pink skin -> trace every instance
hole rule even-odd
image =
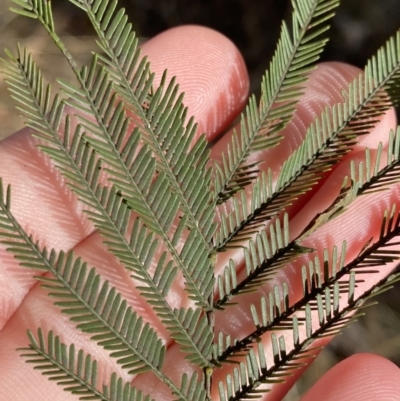
[[[5,183],[13,183],[12,209],[27,230],[45,246],[63,250],[73,249],[98,269],[158,331],[169,347],[166,363],[166,372],[178,382],[181,374],[192,369],[182,358],[178,348],[157,321],[149,306],[140,300],[127,273],[104,249],[99,236],[84,216],[80,206],[50,162],[35,150],[35,142],[25,130],[0,143],[0,175]],[[87,336],[75,331],[65,316],[61,315],[32,277],[32,273],[19,267],[1,247],[0,252],[0,369],[1,394],[4,399],[17,399],[21,401],[71,401],[77,399],[48,381],[17,355],[14,348],[26,346],[27,341],[25,331],[40,326],[46,331],[54,328],[65,339],[90,352],[98,360],[105,360],[99,375],[100,380],[115,371],[138,387],[151,390],[154,398],[161,401],[169,400],[168,390],[147,374],[139,378],[130,377],[106,357],[106,352],[89,342]],[[148,55],[159,80],[163,68],[168,68],[170,76],[177,75],[181,90],[186,93],[185,103],[189,108],[189,115],[193,115],[199,123],[199,133],[206,132],[209,141],[213,140],[230,125],[245,105],[249,86],[247,72],[241,55],[233,44],[217,32],[204,28],[191,26],[173,29],[158,36],[145,44],[142,51]],[[380,357],[372,355],[357,355],[343,362],[326,374],[304,397],[304,401],[319,400],[399,400],[399,371],[394,365]],[[341,89],[359,72],[353,67],[337,63],[322,64],[313,74],[294,120],[285,130],[285,137],[279,149],[273,149],[257,156],[269,161],[268,166],[278,169],[287,155],[299,144],[307,126],[324,107],[341,100]],[[350,213],[346,213],[327,227],[305,240],[305,244],[321,249],[326,245],[340,244],[344,237],[349,239],[349,254],[358,252],[363,240],[376,235],[380,222],[382,211],[392,201],[398,199],[400,187],[394,187],[383,196],[362,200],[363,221],[351,219]],[[300,199],[290,211],[292,236],[301,231],[315,212],[334,199],[344,176],[348,171],[348,161],[344,161],[326,180],[322,186],[306,198]],[[217,315],[217,324],[220,329],[237,333],[247,333],[251,327],[248,315],[248,298],[244,298],[227,320],[227,314]],[[368,137],[362,138],[359,149],[355,149],[352,156],[360,158],[360,147],[367,145],[375,149],[379,141],[387,142],[387,132],[396,125],[394,112],[390,111]],[[286,268],[276,280],[289,280],[292,299],[299,297],[298,265],[308,261],[304,259]],[[298,372],[286,384],[276,386],[264,399],[270,401],[279,401],[302,372]],[[174,286],[171,297],[172,304],[179,305],[182,301],[182,292]],[[229,132],[213,147],[212,154],[217,158]],[[220,271],[225,265],[228,255],[222,255],[216,268]],[[240,252],[228,254],[240,263]],[[367,284],[373,283],[376,277],[367,279]]]

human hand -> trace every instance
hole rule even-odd
[[[65,250],[72,249],[119,289],[137,311],[150,321],[169,345],[166,366],[172,378],[178,381],[182,373],[190,369],[188,363],[184,361],[148,305],[139,298],[129,275],[117,261],[106,252],[101,239],[83,214],[82,208],[52,165],[35,147],[37,142],[25,130],[0,143],[0,176],[13,187],[13,211],[25,228],[46,247]],[[243,60],[235,47],[225,38],[213,31],[198,27],[182,27],[167,32],[146,43],[142,48],[152,61],[152,70],[160,74],[166,67],[177,78],[185,95],[185,103],[189,108],[189,115],[194,115],[199,124],[199,133],[206,132],[209,141],[213,141],[229,126],[245,105],[249,84]],[[61,315],[43,289],[36,285],[30,271],[19,267],[12,257],[1,248],[0,253],[0,371],[1,395],[4,399],[73,401],[78,397],[63,392],[23,360],[14,349],[27,345],[26,328],[34,329],[39,326],[46,330],[55,329],[67,343],[74,342],[78,348],[84,348],[105,365],[100,377],[107,377],[111,371],[118,371],[125,379],[129,378],[120,368],[108,360],[106,352],[88,341],[88,336],[76,331],[66,316]],[[372,355],[358,355],[343,362],[325,375],[302,400],[381,400],[400,399],[399,373],[396,366],[380,357]],[[310,123],[325,107],[341,100],[341,90],[359,73],[355,68],[341,64],[323,64],[313,73],[295,118],[285,130],[285,138],[279,146],[261,155],[276,170],[299,143]],[[361,139],[360,144],[336,169],[312,197],[302,197],[291,210],[293,235],[299,233],[316,211],[335,197],[348,168],[348,158],[362,159],[362,145],[375,149],[379,141],[387,142],[387,134],[395,125],[395,115],[391,110],[369,136]],[[366,226],[374,209],[371,198],[363,204],[365,212],[363,219],[358,215],[357,226],[347,213],[335,220],[330,227],[307,239],[306,245],[321,249],[347,238],[351,252],[358,253],[360,246],[377,231],[382,217],[377,213],[376,220]],[[234,309],[234,317],[217,313],[216,325],[228,332],[246,333],[250,324],[248,297],[243,297],[239,306]],[[289,281],[292,300],[300,295],[299,264],[307,262],[304,258],[282,270],[275,282]],[[168,400],[168,390],[155,382],[149,373],[133,380],[133,384],[142,389],[150,389],[156,400]],[[277,385],[264,399],[270,401],[279,400],[298,376],[299,372],[285,384]],[[381,196],[379,208],[398,195],[400,188],[396,187]],[[221,271],[228,257],[240,258],[240,252],[231,252],[218,258],[217,270]],[[179,305],[182,300],[182,289],[175,284],[171,301]],[[212,155],[217,158],[230,132],[213,146]]]

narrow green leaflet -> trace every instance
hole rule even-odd
[[[199,239],[199,233],[195,230],[191,230],[181,252],[179,253],[169,233],[179,215],[179,197],[172,191],[168,191],[169,183],[167,175],[161,171],[155,179],[156,163],[147,145],[143,145],[137,156],[132,144],[139,132],[138,128],[130,135],[128,141],[124,143],[129,120],[125,115],[123,104],[116,99],[116,95],[112,93],[112,82],[108,80],[108,75],[103,68],[98,66],[95,56],[90,69],[83,68],[80,73],[81,79],[81,85],[85,88],[84,95],[79,93],[71,87],[65,88],[73,100],[72,104],[91,116],[98,122],[98,126],[86,117],[81,117],[84,128],[91,133],[85,137],[107,165],[107,171],[110,175],[109,180],[121,191],[129,206],[136,212],[147,227],[160,236],[177,266],[184,274],[188,291],[199,306],[207,307],[213,284],[213,270],[210,262],[208,249]],[[203,218],[206,224],[213,220],[213,212]],[[190,246],[196,241],[196,247]],[[186,214],[182,217],[186,222]]]
[[[19,349],[22,357],[26,358],[27,363],[31,363],[45,375],[63,387],[65,391],[69,392],[77,396],[79,400],[123,401],[155,401],[148,395],[144,395],[142,391],[136,389],[113,373],[109,385],[104,384],[100,391],[97,377],[98,363],[94,360],[82,350],[76,351],[74,345],[68,346],[61,342],[59,337],[54,335],[52,331],[48,332],[47,339],[39,328],[36,339],[30,330],[27,334],[30,341],[28,348]]]
[[[334,335],[356,318],[368,300],[400,279],[400,273],[392,274],[392,267],[400,258],[400,214],[396,205],[385,213],[379,233],[366,242],[352,259],[346,253],[346,241],[340,249],[324,250],[321,260],[311,254],[318,251],[302,245],[305,238],[349,209],[356,198],[399,185],[400,127],[389,135],[388,150],[382,144],[375,150],[366,149],[363,163],[352,162],[350,172],[331,204],[312,218],[302,232],[293,238],[286,209],[318,184],[357,144],[361,135],[367,135],[389,108],[400,103],[400,31],[384,45],[343,93],[341,102],[323,111],[308,128],[305,139],[277,171],[259,166],[264,160],[252,160],[254,153],[276,147],[284,137],[282,131],[293,117],[308,78],[327,41],[325,34],[341,0],[292,0],[291,22],[282,24],[277,50],[262,80],[260,100],[252,96],[240,120],[240,132],[235,132],[218,160],[212,162],[205,134],[197,140],[197,124],[189,115],[176,80],[163,71],[159,84],[146,56],[141,56],[137,37],[124,9],[119,9],[117,0],[68,0],[87,16],[97,35],[98,47],[88,65],[80,66],[55,31],[51,0],[13,0],[15,13],[38,20],[68,62],[78,84],[59,81],[62,92],[54,97],[27,49],[18,48],[15,56],[6,49],[7,60],[0,60],[12,96],[38,141],[38,148],[50,158],[80,202],[108,250],[128,271],[141,298],[157,317],[191,367],[177,378],[180,367],[164,364],[168,346],[153,327],[105,279],[74,253],[42,249],[15,219],[11,210],[10,189],[4,190],[0,177],[0,241],[22,266],[41,273],[35,277],[59,309],[91,341],[104,348],[115,363],[128,374],[152,374],[160,386],[167,386],[173,401],[213,401],[215,392],[219,401],[241,401],[259,398],[275,384],[283,382],[317,353],[314,340]],[[77,399],[112,401],[152,401],[160,387],[140,391],[114,373],[99,384],[97,370],[100,364],[83,351],[61,342],[57,335],[39,330],[34,333],[28,330],[29,345],[20,350],[28,362]],[[302,294],[291,300],[290,283],[274,286],[265,297],[261,296],[248,309],[255,325],[242,335],[224,330],[216,333],[216,310],[231,313],[239,295],[257,291],[288,264],[304,256],[308,262],[301,270]],[[231,258],[221,275],[214,277],[214,264],[220,261],[218,253],[241,248],[241,252]],[[183,281],[182,295],[172,291]],[[238,274],[243,261],[245,269]]]
[[[104,67],[98,65],[98,56],[94,56],[90,67],[79,68],[74,59],[54,30],[52,19],[47,17],[51,12],[50,3],[44,0],[35,0],[23,2],[17,0],[17,3],[34,13],[69,62],[81,88],[62,83],[72,105],[80,111],[78,115],[82,120],[82,124],[89,133],[86,138],[107,165],[107,170],[111,175],[111,181],[121,190],[129,205],[149,228],[161,237],[176,264],[185,277],[187,290],[198,306],[210,308],[210,296],[214,284],[213,269],[209,255],[209,247],[200,241],[201,236],[196,230],[192,230],[180,254],[177,250],[168,234],[174,220],[178,218],[180,202],[177,193],[166,190],[170,187],[169,175],[162,171],[152,183],[156,168],[156,161],[150,148],[145,143],[137,156],[132,150],[132,145],[140,134],[140,129],[131,130],[132,120],[125,117],[125,103],[119,100],[109,76]],[[212,236],[214,208],[206,207],[206,212],[199,224],[200,228],[207,227]],[[184,107],[178,107],[171,111],[173,120],[180,122],[184,114]],[[139,169],[131,168],[132,158]],[[196,241],[196,247],[189,247]],[[168,121],[168,115],[163,118]],[[201,196],[195,199],[203,200]]]
[[[253,305],[251,308],[256,330],[244,339],[234,343],[224,350],[215,348],[219,363],[236,360],[232,354],[238,353],[238,357],[265,332],[271,333],[271,344],[274,361],[273,365],[267,368],[265,347],[257,340],[256,350],[252,348],[247,352],[245,362],[241,362],[239,368],[235,368],[232,376],[228,375],[225,382],[220,382],[219,387],[221,400],[241,400],[253,396],[260,396],[265,390],[257,390],[260,384],[279,382],[292,371],[305,363],[304,359],[313,355],[315,350],[309,346],[318,338],[334,336],[358,316],[357,311],[361,308],[369,305],[362,305],[372,297],[391,288],[394,282],[400,280],[399,272],[381,280],[375,286],[356,296],[357,284],[361,275],[374,273],[387,264],[400,259],[400,251],[386,248],[398,243],[400,232],[400,215],[394,206],[385,215],[382,221],[380,236],[373,245],[368,242],[361,253],[351,262],[346,265],[343,264],[344,256],[338,259],[334,252],[331,266],[326,256],[323,269],[316,257],[316,263],[303,268],[304,297],[299,301],[291,306],[287,289],[283,288],[282,294],[276,286],[267,303],[265,299],[261,302],[261,318]],[[289,350],[285,336],[278,336],[277,330],[288,329],[293,332],[293,340]],[[305,326],[305,335],[300,333],[299,327],[304,322]],[[347,302],[343,305],[340,300],[347,296]],[[224,340],[219,340],[220,347],[224,345]],[[313,311],[318,312],[313,317]]]
[[[277,219],[275,223],[270,225],[268,234],[264,231],[257,233],[254,240],[250,239],[248,246],[244,248],[244,258],[246,270],[246,276],[240,281],[238,281],[236,272],[238,268],[232,259],[229,264],[225,269],[224,273],[217,278],[219,293],[218,299],[214,303],[214,307],[220,309],[233,304],[231,300],[236,296],[242,294],[255,291],[264,283],[270,279],[282,268],[302,255],[313,251],[313,249],[301,246],[294,240],[289,241],[289,222],[288,215],[285,213],[283,220]]]
[[[36,277],[48,291],[50,296],[58,300],[54,303],[61,308],[62,312],[70,315],[70,320],[77,323],[77,328],[85,332],[91,333],[91,338],[106,349],[112,350],[110,356],[116,358],[118,363],[132,374],[151,370],[160,380],[169,386],[173,394],[183,400],[185,399],[177,386],[161,370],[163,363],[166,349],[158,335],[147,323],[143,324],[142,318],[137,315],[122,297],[114,288],[110,288],[107,281],[102,284],[100,275],[96,273],[94,267],[88,271],[85,263],[79,258],[75,258],[72,252],[64,253],[41,251],[13,217],[10,208],[10,190],[9,186],[5,197],[1,184],[0,189],[0,232],[1,242],[7,246],[7,250],[13,254],[22,266],[32,269],[51,272],[55,278]]]
[[[365,162],[359,164],[357,170],[355,163],[352,161],[350,177],[353,186],[358,186],[357,196],[385,190],[391,185],[399,182],[400,178],[400,126],[398,126],[396,132],[390,132],[385,166],[380,168],[382,157],[383,145],[380,143],[377,150],[374,164],[372,166],[371,157],[371,151],[367,148],[365,152]]]
[[[178,96],[179,87],[175,83],[174,77],[168,85],[165,72],[156,91],[152,91],[154,74],[150,72],[150,65],[146,58],[141,58],[135,35],[123,9],[117,10],[117,0],[69,0],[86,12],[99,38],[98,43],[105,55],[99,55],[99,60],[103,62],[113,82],[114,89],[125,101],[126,107],[131,109],[136,123],[140,126],[141,137],[149,146],[156,157],[158,169],[166,173],[172,189],[178,196],[181,207],[187,218],[186,223],[190,229],[196,231],[205,248],[210,248],[210,243],[215,227],[210,217],[205,225],[201,217],[213,215],[214,206],[211,201],[210,180],[211,169],[206,173],[205,166],[209,157],[205,135],[201,136],[190,151],[189,147],[193,142],[196,128],[191,117],[185,128],[184,123],[187,110],[182,104],[183,94]],[[173,115],[178,111],[178,119]]]
[[[182,394],[185,394],[187,400],[194,401],[205,401],[207,396],[206,392],[204,388],[204,382],[199,382],[199,376],[196,371],[189,377],[185,372],[182,376],[181,387],[180,389]]]
[[[357,144],[358,136],[367,134],[376,124],[379,118],[393,105],[399,104],[400,96],[400,31],[392,38],[371,58],[362,74],[351,83],[345,97],[345,101],[326,109],[308,129],[305,139],[284,164],[279,174],[277,182],[274,187],[271,174],[264,174],[256,181],[252,193],[251,213],[230,231],[228,236],[219,241],[219,247],[224,248],[226,243],[233,240],[254,227],[255,222],[260,226],[293,202],[300,195],[308,191],[319,182],[324,173],[350,152],[353,146]],[[217,234],[218,238],[224,238],[223,227],[230,225],[222,221]],[[222,218],[227,221],[231,220],[234,211]]]
[[[228,345],[221,339],[219,348],[214,348],[214,356],[219,363],[230,360],[235,353],[239,355],[264,333],[285,328],[293,329],[291,321],[294,314],[299,318],[298,311],[303,311],[307,304],[312,311],[322,298],[337,311],[339,307],[339,297],[346,293],[350,303],[354,301],[354,292],[357,285],[356,278],[364,274],[374,274],[383,266],[400,258],[400,251],[387,248],[399,243],[400,233],[400,215],[394,204],[391,210],[385,212],[381,225],[379,238],[374,242],[369,241],[365,244],[360,253],[351,261],[345,264],[346,243],[343,243],[339,258],[336,246],[330,254],[325,249],[323,264],[318,257],[302,268],[303,298],[291,305],[285,284],[281,289],[276,286],[267,299],[263,298],[261,302],[261,317],[252,305],[252,315],[256,329],[246,337]],[[329,330],[329,335],[334,335]]]
[[[149,270],[158,243],[153,235],[137,220],[128,239],[126,238],[131,212],[115,188],[105,188],[98,183],[102,165],[96,156],[96,152],[90,147],[84,137],[82,128],[78,125],[71,139],[70,118],[66,117],[63,139],[59,137],[60,124],[64,109],[64,103],[57,97],[51,102],[51,91],[49,86],[44,88],[42,74],[33,61],[31,55],[18,49],[17,59],[11,56],[12,62],[3,61],[12,95],[18,102],[20,113],[28,118],[27,125],[35,129],[36,135],[48,144],[39,147],[55,161],[60,171],[67,179],[70,187],[89,208],[86,212],[106,241],[108,248],[127,268],[135,273],[134,277],[146,284],[140,292],[154,305],[155,312],[159,315],[174,339],[185,347],[189,359],[203,367],[209,363],[206,357],[211,352],[212,338],[211,329],[201,340],[207,339],[200,349],[179,320],[176,313],[169,305],[165,298],[178,271],[170,262],[166,263],[164,254],[157,264],[156,272],[152,275]],[[133,152],[137,148],[138,140],[132,146]]]
[[[365,161],[358,164],[358,169],[354,161],[351,162],[351,166],[350,177],[345,177],[340,194],[338,196],[327,209],[315,216],[303,231],[296,239],[296,243],[300,243],[318,228],[342,214],[353,201],[359,196],[386,190],[390,185],[394,185],[400,181],[400,176],[399,172],[400,166],[400,127],[398,127],[396,133],[392,132],[389,134],[389,138],[386,162],[384,167],[380,168],[382,158],[383,146],[381,142],[376,150],[375,161],[372,165],[370,148],[365,150]]]
[[[275,54],[263,79],[261,87],[261,97],[259,106],[254,96],[250,98],[244,114],[242,116],[240,126],[240,134],[235,133],[228,147],[227,151],[222,153],[221,165],[216,164],[215,171],[215,192],[218,203],[222,203],[243,187],[251,183],[257,176],[257,165],[260,163],[248,164],[247,159],[251,153],[269,148],[277,145],[281,139],[280,131],[284,128],[291,119],[296,109],[296,105],[302,93],[309,74],[319,57],[327,41],[322,35],[329,29],[328,22],[334,15],[340,0],[292,0],[293,11],[292,18],[292,24],[290,28],[283,22],[280,37]]]

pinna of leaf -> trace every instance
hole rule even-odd
[[[0,196],[0,239],[24,268],[37,270],[35,277],[61,311],[73,322],[77,330],[88,334],[93,343],[106,350],[117,372],[100,381],[96,372],[102,362],[60,338],[56,328],[28,330],[29,346],[20,350],[26,360],[79,399],[122,400],[151,400],[153,388],[130,385],[131,375],[142,375],[167,388],[172,400],[243,400],[262,395],[306,364],[317,351],[313,342],[337,333],[352,320],[373,295],[390,287],[400,276],[392,272],[399,254],[396,247],[400,233],[400,217],[396,201],[400,144],[400,130],[388,132],[386,142],[371,150],[353,152],[393,105],[398,104],[400,93],[400,31],[388,41],[344,90],[341,101],[325,109],[310,124],[302,141],[278,170],[267,157],[285,144],[288,123],[293,119],[311,73],[327,40],[325,35],[339,0],[292,0],[293,12],[290,26],[283,22],[277,49],[262,82],[260,99],[250,97],[237,131],[225,137],[226,149],[212,161],[205,136],[197,137],[197,126],[185,106],[177,82],[164,74],[158,84],[146,58],[141,58],[136,38],[124,12],[114,0],[69,0],[86,13],[98,36],[99,52],[94,54],[89,65],[80,68],[56,32],[48,0],[14,0],[16,12],[38,20],[67,59],[78,83],[61,82],[61,94],[54,96],[28,50],[19,48],[2,61],[11,93],[38,142],[40,151],[48,155],[80,202],[108,250],[131,275],[137,291],[157,317],[164,332],[160,333],[111,281],[74,252],[43,248],[13,213],[11,189],[2,184]],[[331,174],[337,184],[331,198],[315,206],[312,199],[301,211],[309,217],[306,224],[295,207],[311,193],[324,190],[323,179],[339,162],[348,167],[348,177],[338,168]],[[367,224],[374,208],[380,208],[380,227],[378,234],[359,239],[350,231],[344,239],[338,216],[344,214],[351,224]],[[167,367],[167,338],[174,341],[190,367],[177,381]],[[253,326],[229,331],[221,328],[236,308],[247,311]],[[285,269],[291,269],[302,283],[302,293],[293,292],[288,283],[274,280]],[[172,286],[182,284],[188,299],[174,300]],[[364,216],[355,215],[360,206],[366,211]],[[350,163],[350,152],[358,158]]]

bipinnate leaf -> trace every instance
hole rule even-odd
[[[71,136],[70,115],[66,116],[63,138],[58,133],[65,104],[56,97],[52,102],[50,86],[44,87],[42,74],[26,50],[22,51],[18,49],[17,59],[10,54],[11,63],[3,60],[13,97],[22,105],[18,107],[22,114],[28,118],[27,125],[35,129],[35,135],[47,144],[39,147],[52,158],[80,200],[89,207],[86,212],[101,234],[107,239],[105,242],[111,252],[130,270],[135,272],[134,277],[146,285],[140,288],[142,295],[149,299],[155,310],[178,343],[185,344],[185,350],[192,361],[198,361],[202,367],[207,365],[208,361],[202,352],[196,348],[196,343],[190,337],[165,299],[171,284],[176,276],[177,270],[169,261],[166,265],[165,254],[159,261],[154,276],[148,272],[157,244],[154,234],[149,231],[137,219],[130,234],[130,238],[126,238],[131,211],[115,188],[103,187],[99,182],[101,163],[95,151],[89,147],[83,133],[82,127],[78,125]],[[129,146],[136,148],[137,140]]]
[[[68,346],[61,342],[59,336],[54,336],[52,331],[49,332],[46,339],[41,329],[38,329],[37,338],[28,330],[28,335],[30,342],[29,347],[20,349],[21,356],[25,358],[27,363],[31,363],[35,365],[35,369],[39,370],[51,380],[64,388],[64,390],[78,396],[79,400],[123,401],[155,401],[148,395],[144,395],[142,391],[136,389],[113,373],[109,384],[103,384],[102,389],[100,391],[97,375],[98,367],[98,363],[82,350],[76,351],[74,345]]]
[[[219,292],[219,298],[214,302],[214,306],[219,309],[225,306],[235,304],[231,301],[235,296],[255,291],[264,283],[273,278],[277,271],[284,267],[289,263],[295,260],[301,255],[308,253],[313,252],[313,249],[302,246],[295,240],[290,241],[289,236],[289,219],[286,213],[282,220],[278,218],[275,223],[270,225],[268,231],[262,231],[256,234],[254,240],[250,239],[247,246],[243,250],[246,273],[243,279],[238,280],[236,273],[238,269],[233,260],[230,260],[228,268],[226,267],[223,274],[217,277]]]
[[[240,134],[235,133],[226,151],[221,154],[221,164],[216,163],[215,192],[218,203],[223,203],[238,191],[256,179],[258,162],[248,163],[247,159],[253,153],[278,145],[282,138],[281,131],[292,118],[310,72],[314,67],[327,41],[323,34],[329,29],[329,21],[334,15],[334,11],[339,4],[339,0],[292,0],[293,14],[290,28],[284,21],[282,24],[281,33],[274,56],[263,78],[261,86],[261,97],[258,105],[255,96],[250,97],[249,102],[240,122]]]
[[[262,82],[259,102],[252,95],[240,121],[240,133],[235,132],[219,160],[212,162],[205,134],[196,140],[197,126],[189,114],[175,78],[164,72],[157,87],[149,61],[139,53],[138,40],[125,11],[118,8],[117,0],[68,0],[87,15],[97,35],[100,51],[94,52],[89,64],[81,67],[56,33],[50,0],[14,0],[16,13],[38,20],[69,63],[78,84],[59,81],[62,93],[54,96],[28,50],[18,47],[15,56],[7,50],[8,59],[0,61],[19,111],[40,142],[37,146],[50,158],[80,202],[108,250],[128,270],[142,299],[149,305],[191,366],[177,381],[163,362],[169,345],[128,303],[121,294],[75,253],[43,249],[22,227],[12,213],[10,187],[5,191],[0,180],[0,241],[22,266],[47,274],[35,277],[62,311],[78,329],[88,334],[128,374],[149,373],[170,390],[170,396],[179,401],[210,401],[216,389],[221,401],[257,399],[317,355],[314,340],[332,336],[356,318],[368,300],[400,279],[400,273],[391,274],[393,262],[399,260],[400,215],[396,204],[384,214],[379,234],[365,242],[356,256],[346,258],[346,241],[340,249],[314,250],[302,245],[305,238],[349,210],[358,197],[385,190],[399,183],[400,129],[389,134],[388,149],[382,144],[375,150],[365,149],[365,161],[352,165],[332,203],[313,217],[295,239],[290,234],[290,211],[284,210],[317,185],[357,144],[360,136],[368,134],[388,109],[400,101],[400,31],[382,47],[347,89],[339,103],[323,111],[308,128],[304,140],[276,173],[267,164],[260,175],[260,161],[253,155],[280,144],[283,129],[293,117],[308,78],[327,41],[325,35],[340,0],[292,0],[292,24],[283,23],[277,49]],[[51,380],[82,400],[127,401],[151,401],[152,388],[147,396],[113,373],[105,384],[97,382],[97,363],[90,355],[65,344],[51,330],[45,338],[40,328],[36,336],[28,330],[29,344],[22,355]],[[285,267],[307,253],[308,264],[301,268],[302,294],[293,300],[287,283],[276,284],[248,310],[255,326],[242,336],[217,328],[216,310],[232,313],[231,306],[241,301],[238,295],[256,291]],[[232,257],[222,273],[215,278],[214,268],[220,253],[234,249],[243,257]],[[179,301],[171,288],[183,279],[185,296]],[[214,374],[222,365],[227,372],[217,384]],[[364,285],[366,275],[373,279],[368,287]]]
[[[340,312],[344,316],[358,308],[364,298],[369,297],[370,291],[367,291],[356,298],[355,293],[358,281],[363,274],[373,274],[388,264],[400,258],[400,252],[392,247],[397,244],[400,236],[400,215],[394,204],[391,209],[386,211],[382,220],[380,234],[376,241],[367,241],[359,255],[349,262],[345,264],[346,252],[346,242],[343,243],[340,252],[335,246],[331,252],[324,250],[324,258],[322,264],[317,255],[308,265],[302,267],[303,297],[294,303],[290,301],[286,284],[281,287],[275,286],[267,298],[261,298],[260,315],[254,306],[251,307],[251,312],[255,326],[255,330],[242,339],[228,340],[221,337],[218,349],[214,349],[215,357],[219,362],[235,360],[234,355],[240,355],[264,333],[285,329],[294,330],[294,318],[300,322],[307,319],[307,307],[311,313],[315,309],[318,313],[320,325],[327,324],[332,320],[336,323],[329,328],[321,329],[321,335],[335,335],[342,326],[333,317]],[[391,283],[395,278],[400,276],[398,272],[390,278]],[[347,303],[343,304],[340,300],[347,295]]]
[[[396,105],[399,101],[400,97],[399,81],[400,77],[400,31],[392,38],[371,58],[362,74],[351,82],[347,90],[344,94],[344,101],[326,109],[311,125],[308,129],[303,143],[297,148],[283,165],[274,184],[271,173],[263,174],[258,178],[253,187],[251,213],[232,228],[225,239],[219,239],[219,247],[225,247],[225,241],[234,240],[248,230],[255,222],[265,222],[270,219],[292,203],[301,195],[309,191],[320,181],[324,174],[343,158],[357,144],[359,136],[365,135],[376,125],[380,118],[392,105]],[[224,219],[236,221],[231,215],[237,212],[232,211]]]
[[[150,370],[163,382],[167,384],[175,395],[183,399],[178,387],[163,373],[162,368],[166,349],[156,332],[136,314],[119,293],[114,288],[110,288],[106,280],[102,285],[100,275],[96,273],[94,268],[87,270],[86,264],[79,258],[74,257],[73,252],[63,253],[42,251],[38,246],[26,233],[13,216],[10,207],[10,191],[9,186],[5,197],[0,185],[0,242],[7,246],[7,250],[13,253],[16,259],[20,261],[20,265],[29,268],[52,273],[53,277],[38,276],[36,277],[48,291],[50,296],[56,299],[55,305],[59,306],[63,313],[70,315],[70,320],[77,323],[77,328],[92,335],[91,339],[106,349],[112,350],[110,356],[116,359],[119,364],[131,374],[142,372]]]
[[[214,208],[211,201],[210,184],[211,170],[205,168],[209,158],[209,152],[204,134],[193,144],[197,127],[192,118],[186,123],[187,109],[182,105],[183,94],[179,94],[179,88],[173,77],[168,84],[166,71],[157,89],[153,89],[154,74],[146,57],[141,57],[135,35],[123,9],[117,10],[117,0],[73,0],[72,2],[84,10],[87,14],[99,38],[98,43],[104,53],[99,55],[99,60],[105,65],[115,90],[124,101],[124,106],[132,111],[134,121],[140,128],[142,139],[151,149],[156,159],[158,170],[165,172],[171,188],[178,196],[181,207],[186,217],[186,223],[191,230],[195,230],[204,247],[209,248],[211,239],[215,226],[211,217],[205,225],[202,217],[212,215]]]
[[[170,186],[168,177],[165,172],[160,172],[155,178],[156,170],[156,160],[152,157],[150,149],[145,143],[137,153],[136,147],[141,137],[139,127],[128,134],[129,120],[124,113],[123,104],[112,92],[112,83],[104,69],[98,65],[96,56],[94,57],[90,69],[83,69],[79,74],[81,78],[81,84],[85,89],[83,94],[70,87],[64,87],[74,101],[72,103],[84,113],[91,115],[92,120],[99,121],[99,126],[86,117],[82,117],[82,124],[85,130],[89,131],[86,139],[99,155],[106,165],[106,170],[110,176],[109,181],[119,189],[130,208],[137,213],[146,226],[161,238],[177,266],[182,272],[185,278],[188,291],[199,306],[207,307],[213,284],[213,273],[209,258],[209,250],[205,243],[199,241],[200,235],[197,230],[191,230],[185,246],[194,241],[198,243],[195,249],[197,258],[187,260],[186,247],[180,254],[174,245],[170,232],[174,222],[179,217],[179,197],[175,192],[167,190]],[[204,224],[208,232],[213,225],[213,216],[212,209],[208,208],[200,227]],[[125,135],[129,137],[124,144]]]

